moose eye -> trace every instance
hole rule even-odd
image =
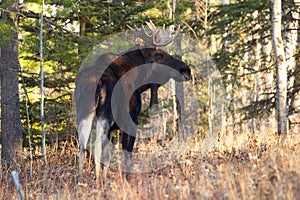
[[[156,53],[155,55],[155,59],[158,60],[162,59],[163,58],[163,54],[161,53]]]

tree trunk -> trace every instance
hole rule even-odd
[[[275,60],[276,76],[276,105],[277,127],[277,131],[280,136],[282,134],[285,135],[288,133],[288,119],[287,96],[287,68],[283,42],[281,34],[281,24],[282,14],[281,16],[282,11],[281,4],[282,4],[281,0],[273,0],[272,3],[271,13],[272,19],[271,17],[272,27],[272,40]]]
[[[177,121],[177,125],[178,137],[179,141],[186,141],[187,137],[185,127],[184,114],[185,116],[184,109],[185,111],[184,100],[184,89],[183,82],[176,82],[175,85],[176,106]],[[182,59],[181,54],[182,56],[181,47],[181,35],[178,35],[174,42],[175,48],[176,46],[176,51],[178,51],[180,56],[176,56],[180,59]]]
[[[21,130],[20,109],[19,95],[18,74],[19,67],[18,52],[18,43],[17,22],[17,18],[14,19],[10,18],[10,14],[5,11],[0,19],[5,21],[5,23],[11,23],[10,35],[10,39],[7,41],[3,41],[1,48],[1,58],[0,62],[1,70],[1,113],[2,121],[1,125],[2,137],[2,150],[1,154],[2,158],[2,164],[9,166],[17,164],[21,161],[22,155],[22,134]],[[14,6],[18,4],[12,4],[14,5],[8,9],[15,11],[18,9]],[[5,4],[5,1],[1,2]]]
[[[286,57],[287,71],[290,72],[296,72],[297,68],[297,52],[298,54],[297,48],[300,41],[299,33],[299,29],[300,14],[297,8],[297,0],[294,0],[294,5],[289,7],[290,8],[286,8],[286,15],[284,35],[284,45],[285,43],[284,49]],[[288,103],[289,107],[296,108],[297,108],[297,96],[293,94],[295,94],[297,90],[297,83],[296,76],[292,76],[290,75],[288,79],[288,86],[287,86],[290,90],[291,96],[290,94],[290,99],[288,99]],[[293,125],[294,126],[298,123],[300,123],[300,113],[294,112],[293,113],[289,113],[289,128],[293,129]]]
[[[181,141],[186,141],[187,138],[185,129],[184,128],[184,118],[183,120],[184,112],[183,114],[185,108],[184,107],[184,90],[183,83],[176,82],[172,80],[171,81],[171,82],[175,91],[175,95],[173,98],[174,108],[173,127],[173,131],[178,133],[178,140]],[[175,57],[181,59],[182,52],[181,51],[181,36],[180,33],[174,41],[175,49],[177,55],[180,55]],[[170,20],[171,18],[175,24],[176,12],[176,7],[180,0],[172,0],[171,2],[170,15]]]

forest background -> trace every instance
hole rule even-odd
[[[44,7],[43,48],[44,90],[44,119],[46,136],[45,141],[47,149],[54,152],[64,152],[66,144],[76,146],[77,135],[74,119],[72,97],[75,76],[82,62],[95,46],[115,34],[128,30],[128,26],[139,26],[145,22],[151,20],[158,26],[180,24],[182,28],[181,32],[188,35],[203,46],[214,63],[221,75],[226,93],[225,100],[226,124],[224,134],[232,133],[236,134],[253,135],[263,132],[273,136],[278,132],[276,111],[277,71],[275,58],[272,43],[272,9],[273,1],[261,0],[216,1],[194,0],[166,1],[159,0],[149,1],[84,1],[46,0]],[[32,159],[41,160],[42,152],[42,136],[40,78],[40,14],[42,10],[42,2],[27,0],[20,2],[16,2],[12,0],[2,0],[0,20],[1,72],[1,121],[2,161],[5,165],[21,167],[12,157],[20,157],[27,162]],[[282,43],[286,65],[287,80],[286,85],[286,98],[288,118],[287,126],[290,134],[296,134],[299,138],[300,127],[300,55],[299,50],[300,36],[299,32],[300,8],[300,2],[295,0],[281,1],[282,8],[282,21],[281,25]],[[210,127],[209,122],[212,111],[210,103],[211,94],[203,79],[195,74],[194,87],[201,91],[197,94],[200,104],[199,109],[194,113],[199,113],[201,122],[195,132],[201,139],[209,132]],[[148,115],[145,109],[141,117]],[[29,157],[29,148],[32,152]],[[171,7],[176,4],[176,9]]]

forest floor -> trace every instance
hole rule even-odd
[[[48,150],[48,162],[47,169],[43,169],[42,159],[35,159],[33,163],[33,176],[30,180],[29,173],[30,166],[28,162],[20,173],[21,182],[26,199],[248,199],[300,199],[300,134],[291,134],[283,139],[272,133],[264,133],[250,134],[244,133],[242,134],[231,134],[223,136],[213,150],[204,153],[200,150],[203,145],[200,141],[193,140],[189,142],[183,153],[172,162],[162,165],[156,170],[145,171],[145,173],[132,173],[128,181],[123,176],[118,167],[109,171],[106,181],[100,189],[96,187],[92,161],[86,160],[83,178],[86,185],[76,185],[78,148],[75,142],[68,141],[63,143],[60,151]],[[17,199],[17,194],[9,171],[1,171],[0,199]],[[150,151],[160,150],[162,146],[153,142],[145,144],[139,144],[133,156],[135,158],[145,155]],[[168,159],[161,156],[151,161],[163,162]]]

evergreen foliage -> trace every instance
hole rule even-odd
[[[222,74],[229,100],[228,108],[235,123],[250,120],[256,118],[265,118],[271,115],[275,107],[274,63],[272,61],[272,53],[267,49],[271,39],[270,26],[270,0],[237,0],[227,5],[209,4],[210,1],[198,0],[181,0],[177,6],[175,23],[181,22],[184,31],[200,41],[209,50],[213,44],[217,48],[210,52],[214,62]],[[132,27],[138,26],[146,21],[152,20],[159,26],[172,24],[174,22],[169,19],[170,6],[168,1],[159,0],[149,1],[133,0],[115,1],[106,1],[46,0],[46,8],[44,38],[45,91],[45,115],[48,144],[54,144],[57,138],[64,139],[77,134],[73,123],[74,114],[72,108],[72,95],[75,75],[81,63],[94,46],[113,34],[126,30],[128,25]],[[28,95],[33,142],[37,146],[41,143],[39,109],[39,20],[41,1],[27,0],[20,7],[20,13],[10,13],[19,17],[19,41],[21,69]],[[289,114],[300,112],[298,106],[292,102],[299,101],[300,79],[300,54],[295,52],[296,66],[289,71],[289,77],[295,80],[288,90]],[[284,7],[283,18],[285,26],[290,20],[299,21],[292,13],[292,11],[299,11],[299,6],[291,1],[284,1]],[[199,132],[207,132],[208,110],[202,95],[208,95],[207,88],[202,90],[199,94],[200,110],[196,112],[202,113],[203,129]],[[6,21],[1,18],[0,23],[0,46],[5,41],[9,40],[11,27]],[[26,126],[25,94],[21,94],[21,114],[24,130]],[[202,77],[196,77],[196,87],[201,87]],[[1,4],[1,12],[7,12],[7,4]],[[285,28],[284,33],[290,31]],[[296,51],[299,52],[299,44]]]
[[[91,50],[95,46],[112,35],[127,29],[127,25],[131,26],[143,24],[144,21],[155,20],[158,25],[166,24],[166,26],[172,22],[168,19],[167,1],[152,1],[65,1],[50,0],[46,2],[45,10],[46,14],[44,18],[44,48],[45,102],[45,116],[46,130],[49,144],[56,142],[57,138],[64,139],[76,134],[72,101],[72,95],[74,84],[74,78],[81,63]],[[39,146],[41,138],[40,133],[39,100],[39,79],[38,75],[39,71],[39,15],[41,7],[41,2],[37,1],[25,1],[20,20],[20,59],[22,67],[22,72],[29,99],[29,107],[31,123],[32,136],[34,145]],[[26,120],[24,95],[21,99],[22,117],[25,128]],[[24,140],[26,147],[28,140]],[[24,131],[24,138],[26,135],[26,131]]]

